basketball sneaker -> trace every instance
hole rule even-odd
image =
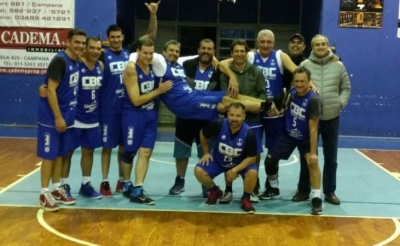
[[[247,197],[242,197],[241,202],[241,208],[246,212],[252,214],[255,212],[255,208],[253,207],[249,198]]]
[[[53,197],[49,192],[44,192],[46,193],[41,193],[39,199],[39,207],[46,211],[57,211],[61,208],[56,204],[56,202]]]
[[[123,193],[124,189],[123,191],[123,187],[124,183],[123,180],[118,180],[116,186],[116,192]]]
[[[177,176],[175,180],[175,182],[172,188],[169,190],[169,194],[172,195],[176,195],[180,193],[185,191],[185,187],[184,189],[185,183],[185,179],[178,176]]]
[[[314,215],[321,215],[322,213],[322,199],[318,198],[319,197],[314,197],[311,201],[310,206],[311,210],[311,214]]]
[[[102,198],[102,195],[98,192],[92,187],[90,182],[85,183],[87,184],[81,184],[81,189],[80,187],[79,194],[82,196],[87,197],[93,199],[98,199]]]
[[[229,192],[225,192],[221,198],[219,199],[219,203],[223,204],[227,204],[231,203],[233,199],[233,195],[232,192],[228,191]]]
[[[135,187],[133,192],[130,197],[130,201],[133,202],[148,205],[154,205],[155,203],[155,201],[146,196],[142,186],[138,187]],[[134,193],[137,193],[138,191],[138,195],[135,196]]]
[[[54,189],[51,193],[52,196],[57,203],[61,203],[67,205],[71,205],[76,203],[76,199],[72,197],[69,197],[63,187],[64,186],[61,186],[56,189]]]
[[[216,187],[216,188],[209,191],[208,197],[205,203],[207,205],[215,205],[220,198],[222,197],[223,193],[219,188],[220,187]]]
[[[134,189],[132,182],[130,181],[128,182],[123,182],[123,192],[122,192],[125,197],[130,198],[131,195],[133,191],[133,187]]]
[[[112,197],[112,191],[111,193],[110,185],[108,181],[103,181],[100,185],[100,194],[101,192],[102,196],[107,197]]]

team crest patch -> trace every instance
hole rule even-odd
[[[85,73],[86,71],[83,67],[81,70],[82,73]]]
[[[99,75],[101,74],[101,70],[100,67],[96,67],[96,70]]]
[[[208,76],[208,78],[212,78],[211,77],[213,73],[212,71],[209,71]]]
[[[308,103],[308,100],[306,99],[305,98],[302,104],[304,108]]]
[[[112,56],[110,54],[107,58],[110,60],[112,60]]]
[[[69,70],[72,71],[73,70],[73,66],[69,66]]]
[[[129,57],[129,56],[126,51],[125,53],[124,51],[124,55],[127,60]]]
[[[226,138],[226,135],[222,135],[221,138],[223,140],[227,139]]]
[[[238,145],[236,146],[242,146],[243,142],[244,141],[240,138],[238,139],[236,144]]]
[[[271,65],[273,66],[277,65],[275,63],[275,60],[273,59],[271,59]]]

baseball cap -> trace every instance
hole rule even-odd
[[[305,43],[305,39],[301,34],[297,33],[293,35],[292,35],[289,40],[290,42],[294,37],[295,39],[295,37],[300,39],[303,43]]]

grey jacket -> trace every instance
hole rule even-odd
[[[299,65],[306,68],[311,71],[311,78],[313,82],[318,88],[322,103],[322,115],[321,120],[328,120],[336,118],[340,114],[340,110],[346,106],[350,97],[351,87],[350,81],[346,70],[342,62],[338,61],[332,61],[333,52],[329,51],[329,53],[326,57],[318,58],[312,52],[308,58]]]

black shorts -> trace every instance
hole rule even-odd
[[[195,120],[190,120],[186,119],[176,118],[175,124],[176,128],[175,132],[174,149],[174,158],[189,158],[191,155],[191,148],[194,141],[196,142],[198,155],[199,159],[203,155],[201,146],[200,145],[200,141],[199,134],[202,128],[207,125],[211,121]],[[213,145],[209,140],[209,148],[212,149]]]
[[[291,155],[296,147],[298,148],[299,152],[303,155],[304,155],[310,152],[310,142],[309,138],[304,139],[302,140],[298,140],[291,137],[285,132],[285,133],[281,134],[272,150],[268,152],[268,154],[277,159],[282,159],[287,160]]]

